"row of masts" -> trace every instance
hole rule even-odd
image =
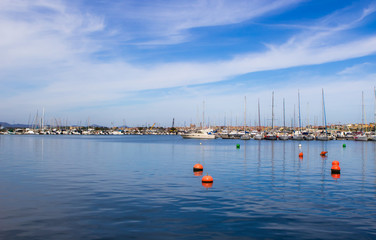
[[[327,133],[328,132],[326,115],[325,100],[324,89],[322,89],[322,125],[323,125],[325,129],[325,133]],[[301,132],[302,128],[301,108],[300,97],[300,92],[298,88],[298,118],[299,128],[298,128]],[[366,121],[366,118],[364,100],[364,93],[362,90],[362,131],[364,131],[363,125],[364,126]],[[272,111],[271,128],[274,129],[274,120],[275,116],[274,111],[274,91],[272,91]],[[285,102],[285,98],[283,98],[283,128],[286,128],[286,117],[285,110],[286,112]],[[260,102],[260,99],[258,99],[258,125],[260,131],[261,125]],[[374,103],[375,101],[374,108],[374,123],[376,123],[376,87],[374,87]],[[246,128],[246,95],[244,98],[244,132]],[[294,107],[294,120],[295,118],[295,105]]]
[[[327,131],[326,122],[325,102],[324,99],[324,91],[322,88],[322,113],[323,111],[322,118],[323,118],[322,122],[325,127],[325,131]],[[300,132],[302,128],[301,118],[300,103],[300,92],[298,88],[298,110],[299,128]],[[272,117],[271,128],[274,129],[274,91],[272,91]],[[286,128],[285,115],[285,98],[283,98],[283,128]],[[261,126],[260,107],[260,102],[258,98],[258,115],[259,127]],[[245,98],[245,114],[246,116],[246,96]],[[244,125],[246,125],[246,117],[245,115],[244,118],[245,120]],[[294,109],[294,117],[295,115],[295,107]]]
[[[31,115],[29,117],[28,126],[34,129],[39,128],[44,129],[46,125],[45,120],[45,109],[43,108],[42,112],[42,116],[39,116],[38,110],[32,121],[30,121]],[[326,111],[325,106],[324,89],[322,89],[322,124],[325,128],[325,132],[327,132]],[[298,89],[298,116],[299,130],[303,129],[302,128],[301,108],[300,97],[300,92]],[[68,126],[67,120],[65,124],[59,119],[54,118],[48,126],[54,125],[58,128],[64,126]],[[366,122],[366,118],[364,102],[364,93],[362,90],[362,132],[363,130],[363,126]],[[275,118],[274,109],[274,91],[272,91],[272,111],[271,128],[274,129],[274,122]],[[286,113],[285,98],[283,98],[283,128],[286,128]],[[260,99],[258,99],[258,124],[259,130],[262,126],[261,121]],[[246,120],[246,116],[247,106],[246,108],[247,100],[245,95],[244,98],[244,132],[247,124]],[[205,101],[203,101],[202,125],[201,126],[203,129],[205,126]],[[376,122],[376,88],[375,86],[374,91],[375,104],[374,117],[374,122]],[[87,122],[88,128],[90,125],[90,118]],[[294,107],[294,120],[295,118],[295,105]],[[50,124],[54,122],[56,124]]]

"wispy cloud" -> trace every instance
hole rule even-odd
[[[120,33],[131,35],[129,43],[140,45],[160,45],[181,43],[190,40],[192,36],[189,31],[192,29],[206,27],[234,24],[253,19],[286,8],[290,8],[303,0],[268,0],[264,1],[248,0],[238,0],[234,1],[224,0],[217,1],[213,0],[202,1],[198,0],[191,1],[187,0],[181,1],[154,1],[147,4],[142,4],[138,1],[126,1],[116,6],[116,13],[114,17],[122,19],[126,23],[120,26],[121,28]],[[130,28],[127,23],[132,23]]]
[[[368,62],[364,62],[366,63],[357,64],[346,68],[337,73],[339,75],[346,75],[357,74],[361,74],[369,71],[364,71],[367,70],[374,66],[375,65]]]
[[[68,8],[63,2],[57,1],[52,2],[50,1],[38,0],[40,1],[2,1],[0,9],[0,48],[2,55],[0,58],[0,68],[11,68],[15,66],[42,66],[47,65],[52,62],[63,61],[75,57],[75,54],[84,52],[86,54],[98,50],[98,47],[86,36],[91,33],[103,30],[104,26],[103,18],[88,14],[78,12],[74,9]]]

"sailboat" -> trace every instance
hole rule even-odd
[[[283,121],[284,125],[283,129],[283,133],[281,133],[278,137],[279,140],[288,140],[289,138],[288,134],[285,131],[285,125],[286,127],[285,122],[285,99],[283,99]]]
[[[303,136],[301,130],[301,119],[300,104],[300,93],[298,89],[298,109],[299,113],[298,111],[299,117],[299,129],[296,133],[295,131],[294,134],[292,138],[294,140],[303,140]]]
[[[254,137],[255,140],[260,140],[264,139],[264,137],[262,133],[261,132],[261,127],[260,112],[260,102],[258,98],[258,119],[259,131]]]
[[[374,99],[375,97],[374,102],[374,133],[370,136],[369,140],[374,141],[376,141],[376,87],[374,87]]]
[[[368,139],[367,135],[364,132],[363,125],[364,127],[364,94],[362,90],[362,129],[361,133],[355,136],[354,139],[356,141],[367,141]]]
[[[274,131],[274,90],[272,93],[272,125],[271,132],[267,133],[265,137],[265,140],[277,140],[277,136]]]
[[[325,127],[325,132],[322,133],[317,136],[316,135],[316,140],[323,141],[328,141],[329,139],[328,133],[327,132],[326,115],[325,106],[324,95],[324,91],[322,88],[322,116],[323,124]]]
[[[203,117],[202,128],[197,130],[192,131],[181,135],[183,139],[215,139],[216,137],[216,135],[214,134],[212,129],[208,128],[204,129],[205,125],[205,114],[204,116],[205,110],[205,102],[203,102]]]
[[[242,140],[250,140],[251,137],[250,136],[246,131],[246,95],[244,98],[244,103],[245,101],[244,106],[244,135],[243,135],[239,138]]]

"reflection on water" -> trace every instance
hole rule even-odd
[[[374,142],[358,142],[346,141],[347,147],[342,149],[343,141],[318,142],[314,141],[292,141],[184,140],[176,136],[0,136],[0,239],[75,239],[112,238],[153,239],[193,239],[216,238],[220,239],[279,238],[297,238],[301,239],[324,238],[375,238],[376,221],[374,217],[376,210],[376,150]],[[209,173],[214,179],[214,184],[206,185],[201,183],[202,173],[192,173],[192,166],[199,162],[204,166],[204,174]],[[332,160],[339,160],[341,168],[341,175],[332,175],[330,169]],[[320,151],[328,151],[328,157],[320,157]],[[299,151],[304,153],[303,159],[298,158]],[[242,149],[235,149],[238,142]]]

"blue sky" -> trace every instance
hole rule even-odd
[[[90,122],[109,126],[126,124],[132,126],[156,123],[160,126],[170,126],[174,117],[178,126],[201,121],[204,100],[206,122],[223,125],[225,120],[233,124],[243,124],[244,96],[247,96],[247,124],[255,125],[257,117],[257,102],[260,98],[262,124],[271,124],[271,95],[275,92],[275,112],[276,124],[282,125],[282,100],[286,100],[286,124],[290,125],[297,116],[298,106],[297,92],[300,91],[302,123],[321,123],[321,88],[325,91],[327,118],[328,123],[362,122],[362,90],[364,95],[367,122],[374,122],[374,88],[376,81],[376,1],[301,1],[297,0],[179,1],[127,1],[79,0],[75,1],[25,0],[0,0],[0,79],[2,86],[0,92],[0,120],[12,123],[26,123],[37,113],[45,109],[47,123],[59,119],[74,124]]]

